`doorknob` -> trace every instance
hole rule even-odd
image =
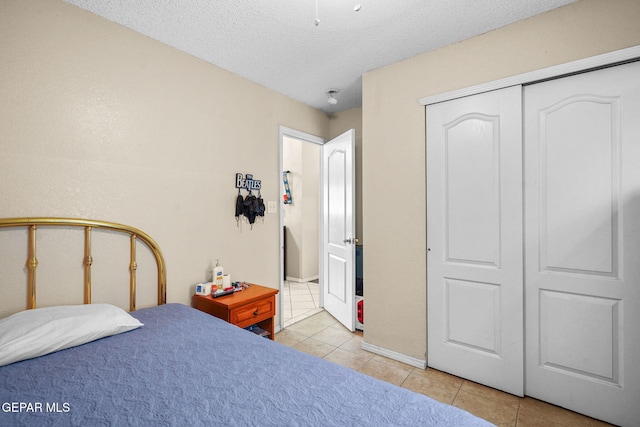
[[[358,243],[358,238],[352,237],[354,238],[348,238],[343,240],[343,243],[351,244],[355,244]]]

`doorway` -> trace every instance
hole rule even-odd
[[[284,268],[282,294],[282,314],[285,328],[322,310],[320,303],[320,286],[319,282],[320,272],[319,258],[320,216],[320,163],[321,145],[285,134],[282,139],[283,193],[287,195],[282,204],[282,217],[284,241],[283,248]]]
[[[349,330],[355,330],[355,245],[357,241],[355,234],[355,130],[351,129],[329,141],[303,132],[280,126],[279,137],[280,150],[279,159],[281,182],[279,186],[291,203],[281,203],[280,216],[280,275],[281,279],[278,310],[280,310],[280,329],[284,329],[287,303],[285,280],[289,277],[301,279],[301,283],[306,283],[310,294],[315,287],[313,283],[315,275],[318,281],[316,300],[317,306],[309,311],[325,309]],[[285,140],[299,140],[300,150],[313,146],[319,148],[317,161],[311,160],[304,168],[318,168],[317,193],[317,200],[309,205],[314,207],[307,207],[303,214],[305,223],[315,214],[317,218],[316,239],[309,232],[298,232],[303,238],[305,257],[313,258],[314,250],[317,263],[317,270],[301,268],[297,273],[292,267],[286,266],[293,260],[285,252],[289,252],[292,244],[300,246],[300,241],[290,242],[290,238],[295,236],[287,231],[284,220],[285,205],[296,205],[296,200],[304,202],[304,187],[302,197],[298,197],[289,185],[289,178],[298,179],[302,176],[303,162],[298,163],[302,173],[296,178],[291,168],[285,169],[284,152]],[[291,303],[291,320],[288,324],[293,320],[294,306]],[[293,281],[287,280],[291,293]],[[291,195],[286,193],[287,186]],[[306,243],[315,241],[315,245]],[[292,302],[291,294],[288,302]]]

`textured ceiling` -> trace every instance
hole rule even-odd
[[[309,105],[330,113],[361,106],[361,76],[366,72],[433,50],[570,3],[574,0],[317,0],[317,13],[320,23],[316,27],[316,0],[65,0],[75,5]],[[328,105],[326,92],[331,89],[337,90],[337,105]],[[354,10],[356,3],[362,6],[358,12]]]

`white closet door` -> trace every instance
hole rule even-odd
[[[640,419],[640,63],[634,63],[527,86],[524,91],[525,131],[525,233],[526,341],[526,394],[618,425],[637,426]]]
[[[518,395],[523,395],[523,272],[521,87],[517,86],[428,106],[426,111],[427,129],[427,229],[428,259],[428,366]]]

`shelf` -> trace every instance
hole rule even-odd
[[[270,334],[268,331],[261,328],[255,324],[246,328],[245,329],[252,332],[257,335],[268,338]]]

